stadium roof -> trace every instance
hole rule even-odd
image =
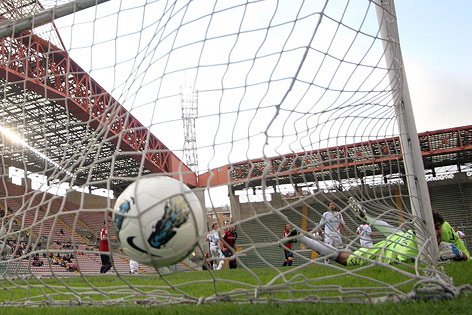
[[[205,185],[212,174],[211,186],[221,185],[231,181],[233,189],[245,189],[260,186],[263,179],[266,186],[272,186],[284,184],[292,184],[307,183],[326,180],[339,180],[351,178],[364,178],[368,176],[386,174],[405,174],[404,165],[402,161],[400,142],[398,137],[379,139],[317,150],[295,153],[263,159],[255,159],[224,166],[199,176],[199,182]],[[472,125],[428,132],[418,134],[421,152],[425,169],[430,170],[439,167],[472,163]]]
[[[33,32],[24,31],[12,37],[4,37],[1,42],[0,80],[3,96],[0,101],[2,120],[2,128],[7,128],[24,139],[33,150],[25,150],[20,145],[3,136],[0,142],[4,163],[48,176],[53,179],[61,179],[70,174],[74,174],[74,184],[79,185],[86,184],[101,187],[105,187],[120,191],[127,185],[130,179],[141,174],[161,172],[174,176],[184,171],[184,181],[190,186],[196,186],[196,175],[156,137],[126,110],[79,66],[70,58],[65,50],[42,38],[34,28]],[[0,21],[13,18],[4,5],[0,10]],[[35,9],[34,2],[22,2],[27,13]],[[57,37],[57,43],[61,45],[60,38],[52,25],[51,29]],[[107,181],[112,178],[111,187],[106,187]],[[142,160],[145,168],[140,168]],[[48,26],[42,25],[43,30]]]

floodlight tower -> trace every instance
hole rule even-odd
[[[185,143],[184,141],[184,160],[187,165],[194,173],[198,173],[198,156],[197,151],[196,140],[195,121],[198,115],[198,91],[191,87],[187,88],[188,87],[182,88],[180,93],[181,97],[182,118],[183,122]]]

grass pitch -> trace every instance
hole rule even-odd
[[[376,267],[365,270],[342,268],[342,271],[349,270],[353,274],[340,276],[341,272],[322,266],[307,267],[300,270],[293,268],[280,269],[283,273],[273,269],[264,268],[247,271],[242,269],[213,272],[183,272],[161,278],[154,276],[137,277],[133,276],[124,276],[120,277],[109,275],[55,279],[27,279],[11,281],[1,281],[0,300],[5,305],[19,305],[26,303],[27,299],[36,303],[38,307],[10,307],[0,308],[1,314],[42,314],[46,313],[89,314],[136,314],[140,313],[161,314],[234,314],[275,313],[280,314],[309,313],[338,313],[357,314],[374,313],[395,314],[406,312],[443,314],[468,313],[472,304],[472,262],[451,263],[444,266],[446,273],[453,278],[455,286],[464,286],[463,294],[458,298],[450,300],[437,299],[428,301],[374,304],[337,303],[329,297],[339,295],[339,289],[346,290],[367,285],[381,291],[386,287],[403,292],[409,292],[414,284],[406,276]],[[149,306],[136,304],[125,306],[76,306],[64,308],[47,306],[47,298],[75,303],[106,303],[107,298],[128,301],[139,298],[145,302],[149,292],[161,294],[163,299],[183,294],[188,298],[182,301],[188,304],[169,306]],[[247,290],[252,293],[256,287],[270,285],[278,289],[266,293],[262,290],[258,299],[269,303],[261,304],[237,303],[255,296],[233,295],[235,303],[212,303],[211,300],[215,295]],[[290,298],[301,300],[314,295],[322,297],[326,303],[307,302],[293,303],[284,303]],[[194,305],[196,299],[207,299],[208,304]],[[375,283],[368,282],[364,276],[377,279]]]

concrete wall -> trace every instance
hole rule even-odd
[[[67,194],[67,200],[74,203],[78,205],[82,205],[82,209],[112,209],[116,200],[117,199],[111,199],[104,197],[74,191]]]

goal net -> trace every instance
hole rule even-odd
[[[0,66],[1,100],[0,269],[1,305],[160,304],[226,302],[371,302],[391,297],[401,300],[444,289],[453,294],[457,291],[438,263],[433,221],[402,60],[393,1],[313,1],[291,0],[267,1],[121,1],[11,0],[0,3],[1,62]],[[238,237],[221,271],[211,269],[216,258],[207,254],[206,234],[200,236],[194,254],[176,265],[156,268],[140,264],[136,275],[130,273],[129,259],[113,239],[113,229],[107,222],[117,197],[129,184],[150,173],[174,177],[193,189],[207,210],[208,232],[215,221],[221,236],[234,224]],[[334,254],[312,250],[302,239],[321,242],[319,231],[329,229],[322,219],[332,201],[346,224],[346,234],[342,229],[336,254],[352,255],[348,266],[333,261]],[[389,237],[378,223],[389,224],[392,234],[410,233],[411,241],[407,254],[385,247],[373,255],[361,255],[363,235],[355,233],[362,221],[355,210],[360,207],[370,216],[373,243],[385,242]],[[108,227],[110,252],[99,251],[100,231]],[[111,270],[101,274],[101,254],[110,254]],[[299,233],[283,238],[286,224]]]

